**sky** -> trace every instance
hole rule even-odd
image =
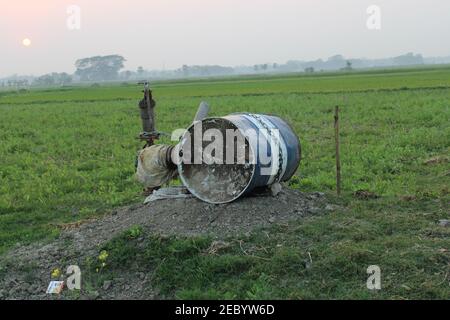
[[[421,53],[425,56],[450,56],[450,1],[444,0],[145,0],[0,0],[0,77],[16,74],[30,74],[37,75],[53,72],[75,72],[74,62],[80,58],[98,55],[119,54],[127,58],[126,69],[135,70],[139,66],[149,69],[175,69],[184,64],[193,65],[217,64],[226,66],[249,65],[274,62],[283,63],[289,60],[306,60],[325,59],[338,53],[350,58],[379,58],[395,56],[409,52]],[[367,21],[379,21],[379,29],[368,28]],[[374,17],[374,11],[366,12],[371,5],[377,5],[380,14]],[[80,9],[78,16],[77,10],[68,11],[73,6]]]

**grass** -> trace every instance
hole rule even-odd
[[[267,252],[250,249],[266,260],[244,255],[235,239],[229,239],[231,247],[217,256],[204,255],[203,251],[211,244],[212,239],[167,239],[148,238],[148,248],[141,254],[134,239],[142,232],[138,227],[131,231],[136,237],[118,238],[108,245],[110,264],[105,273],[127,267],[127,261],[137,261],[152,266],[163,264],[155,273],[154,283],[167,297],[192,298],[449,298],[449,253],[448,229],[436,225],[437,220],[448,218],[450,133],[450,68],[422,69],[302,76],[284,76],[163,82],[154,85],[154,95],[157,102],[157,129],[167,132],[188,126],[202,98],[211,104],[213,116],[242,111],[277,114],[291,123],[301,139],[304,158],[291,187],[307,191],[321,190],[332,196],[334,188],[334,155],[333,106],[341,105],[341,154],[344,196],[334,201],[342,203],[342,210],[283,227],[269,229],[270,241],[262,230],[249,238],[243,238],[246,248],[266,248]],[[105,213],[115,207],[141,200],[139,184],[133,179],[135,154],[142,144],[134,138],[141,129],[136,101],[141,97],[139,86],[80,87],[0,93],[0,254],[18,243],[24,244],[51,239],[59,234],[58,224],[78,221]],[[384,290],[374,293],[365,289],[366,269],[371,264],[381,265]],[[378,194],[378,199],[358,200],[351,194],[362,189]],[[308,266],[309,253],[312,257],[313,264]],[[90,281],[94,286],[96,279],[93,273]]]
[[[102,247],[108,254],[107,265],[100,275],[92,268],[85,268],[87,281],[113,279],[115,275],[124,272],[145,272],[151,275],[147,290],[158,289],[163,297],[182,299],[314,299],[336,298],[343,299],[415,299],[450,298],[448,279],[448,254],[444,250],[448,245],[449,230],[441,228],[430,222],[429,211],[434,211],[433,218],[437,219],[444,209],[444,203],[433,201],[406,203],[400,205],[394,199],[372,204],[369,210],[365,202],[357,201],[348,206],[347,210],[309,218],[304,221],[257,231],[250,236],[229,239],[225,248],[214,253],[210,250],[214,242],[207,238],[158,238],[151,235],[143,235],[144,241],[130,237],[129,231]],[[382,273],[382,290],[374,292],[366,289],[367,267],[374,264],[380,266]],[[417,213],[418,206],[429,213]]]

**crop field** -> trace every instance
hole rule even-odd
[[[254,77],[157,82],[152,86],[156,107],[157,129],[168,133],[190,125],[200,101],[208,101],[212,115],[220,116],[241,111],[275,114],[289,121],[301,139],[303,159],[296,175],[288,185],[306,192],[321,191],[338,208],[285,225],[277,225],[241,238],[249,248],[262,248],[256,256],[244,255],[238,241],[218,255],[206,256],[201,253],[210,246],[212,239],[207,237],[162,239],[147,235],[145,248],[128,233],[105,245],[108,255],[107,267],[101,272],[90,264],[84,281],[94,287],[113,274],[147,264],[153,266],[153,284],[166,298],[240,298],[247,299],[370,298],[423,299],[450,298],[450,228],[438,225],[439,219],[448,219],[450,214],[450,67],[361,72]],[[137,104],[141,96],[141,87],[133,84],[103,84],[0,93],[0,257],[17,246],[50,241],[60,234],[62,226],[101,216],[120,206],[142,202],[141,187],[134,177],[134,157],[143,144],[135,138],[142,129]],[[335,170],[333,114],[335,105],[340,105],[341,129],[342,196],[335,196]],[[370,291],[366,287],[368,265],[379,265],[382,271],[382,290]],[[131,233],[146,233],[137,226]]]

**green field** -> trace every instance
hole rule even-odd
[[[129,256],[129,260],[165,264],[155,275],[155,283],[167,297],[198,298],[450,298],[449,228],[438,226],[438,219],[449,219],[450,152],[450,67],[361,72],[348,74],[301,75],[159,82],[152,87],[157,104],[157,124],[159,130],[167,132],[188,126],[200,101],[205,99],[211,106],[213,115],[224,115],[240,111],[277,114],[291,123],[302,141],[303,160],[291,186],[306,191],[324,191],[332,202],[341,205],[342,210],[312,217],[285,227],[273,226],[271,242],[258,234],[246,240],[249,244],[268,248],[261,255],[272,258],[256,262],[234,247],[215,258],[200,255],[211,239],[169,239],[162,242],[149,236],[148,251],[141,252],[129,237],[121,237],[107,245],[111,269],[130,268],[123,256]],[[141,130],[137,102],[141,97],[140,86],[123,84],[0,93],[0,254],[16,245],[50,240],[59,234],[58,225],[82,220],[107,213],[114,207],[142,201],[141,186],[133,179],[135,152],[143,145],[135,137]],[[335,105],[341,106],[341,152],[343,187],[343,197],[335,198],[333,111]],[[366,269],[369,264],[380,265],[383,271],[383,289],[376,293],[365,289]],[[352,194],[358,190],[366,190],[380,197],[374,199],[359,199]],[[314,257],[314,267],[306,268],[304,262],[309,251]],[[89,281],[96,282],[95,273]]]

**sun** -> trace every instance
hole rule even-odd
[[[22,40],[22,42],[23,46],[27,47],[31,46],[31,40],[28,38],[26,38]]]

